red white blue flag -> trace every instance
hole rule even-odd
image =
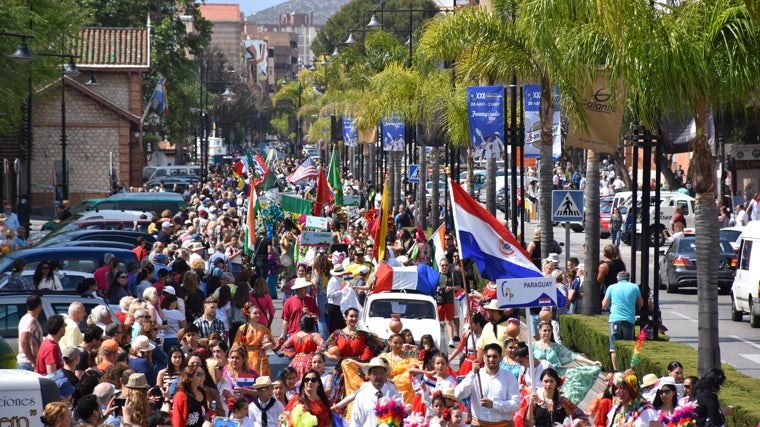
[[[452,211],[461,257],[473,259],[482,277],[488,280],[496,281],[502,279],[542,277],[541,273],[516,239],[501,223],[475,200],[456,182],[449,178],[449,183],[452,205]]]

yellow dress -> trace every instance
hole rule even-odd
[[[399,392],[402,396],[404,403],[411,404],[415,395],[415,392],[412,383],[412,378],[409,369],[418,361],[412,358],[403,356],[397,357],[388,352],[380,355],[379,357],[383,358],[389,362],[391,370],[389,376]]]
[[[247,323],[240,326],[235,336],[234,343],[239,343],[245,345],[248,353],[248,364],[249,368],[255,370],[259,376],[270,376],[271,372],[268,359],[266,352],[262,347],[267,344],[274,342],[273,336],[268,328],[262,325],[254,327]]]

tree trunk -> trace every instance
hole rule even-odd
[[[586,166],[588,171],[586,185],[584,192],[584,218],[586,226],[585,233],[586,257],[584,262],[585,266],[585,274],[582,285],[583,289],[582,313],[586,315],[601,314],[601,302],[600,288],[596,279],[599,262],[600,244],[599,214],[600,200],[599,183],[600,179],[599,170],[599,156],[594,150],[587,150]]]
[[[432,204],[431,221],[431,225],[434,232],[440,226],[439,213],[441,209],[440,202],[440,192],[439,190],[440,174],[439,170],[440,166],[440,149],[437,145],[432,148],[432,174],[431,178],[433,183],[431,190],[431,200]],[[446,197],[447,201],[448,197]]]
[[[554,162],[552,155],[552,145],[553,139],[552,132],[553,110],[554,104],[553,100],[551,82],[545,73],[541,79],[541,96],[539,108],[541,124],[540,168],[539,175],[540,180],[539,215],[539,222],[541,230],[541,258],[547,258],[550,252],[551,246],[554,240],[551,206],[552,202],[552,179]]]
[[[485,190],[486,198],[486,208],[494,217],[496,213],[496,158],[490,158],[486,160],[486,177],[484,186],[481,191]],[[506,187],[508,189],[508,183],[505,183]]]
[[[697,264],[698,304],[698,371],[700,376],[708,371],[721,365],[718,319],[718,289],[716,275],[719,265],[719,259],[714,254],[719,242],[718,210],[715,202],[716,196],[716,178],[712,155],[707,138],[709,104],[705,98],[696,106],[695,119],[697,135],[694,142],[692,162],[689,172],[696,191],[695,216],[695,229],[700,231],[696,234],[695,245]]]
[[[426,197],[427,165],[426,148],[423,146],[419,146],[419,175],[420,179],[418,185],[416,211],[417,215],[416,219],[418,225],[419,223],[423,230],[426,230],[428,226],[428,221],[426,205]]]

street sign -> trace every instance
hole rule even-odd
[[[582,222],[584,218],[583,190],[552,190],[552,222]]]
[[[420,178],[419,165],[417,164],[410,164],[409,167],[409,183],[420,183]]]

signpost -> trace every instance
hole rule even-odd
[[[417,164],[410,164],[409,167],[409,175],[408,179],[409,183],[417,184],[420,183],[420,172],[419,165]]]
[[[565,252],[567,262],[570,256],[570,222],[579,222],[583,223],[584,217],[583,190],[552,190],[552,222],[565,222],[565,247],[568,248]]]

